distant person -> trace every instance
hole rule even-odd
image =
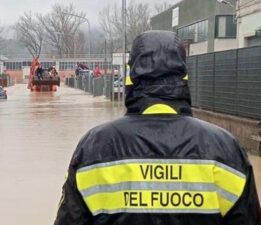
[[[80,71],[85,70],[89,70],[89,69],[88,65],[81,63],[77,63],[76,69],[75,70],[75,74],[76,76],[80,75]]]
[[[53,66],[49,68],[48,71],[49,77],[54,78],[58,76],[58,74],[55,67]]]
[[[39,80],[43,80],[43,76],[44,70],[41,65],[42,64],[39,64],[37,69],[36,70],[36,76],[37,76]]]
[[[185,48],[174,32],[162,31],[151,31],[140,34],[134,41],[130,57],[130,75],[126,77],[126,95],[125,104],[127,108],[127,113],[123,118],[92,128],[80,141],[74,153],[69,167],[67,179],[63,187],[63,194],[56,220],[54,225],[204,225],[261,225],[260,208],[254,178],[253,169],[244,150],[230,133],[214,125],[192,117],[191,100],[188,83]]]
[[[88,70],[89,69],[88,65],[81,63],[79,65],[80,69],[84,70]]]
[[[100,77],[101,75],[101,73],[99,65],[97,65],[95,66],[94,75],[96,77]]]
[[[78,76],[79,76],[80,70],[81,70],[80,65],[81,64],[77,63],[75,71],[75,75]]]

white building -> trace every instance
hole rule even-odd
[[[238,28],[238,48],[247,47],[261,45],[261,0],[238,0],[237,18]]]

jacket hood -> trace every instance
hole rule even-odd
[[[125,103],[127,108],[127,114],[144,114],[145,110],[154,105],[159,104],[171,107],[179,114],[187,114],[191,115],[191,108],[190,110],[191,101],[187,78],[186,55],[185,49],[182,43],[174,32],[164,31],[150,31],[141,34],[134,40],[130,56],[129,67],[130,65],[130,75],[125,79],[130,79],[132,85],[126,84],[126,99]]]

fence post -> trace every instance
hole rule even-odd
[[[195,75],[195,106],[197,107],[199,106],[198,99],[198,56],[196,56],[196,61],[195,70],[196,68]]]
[[[111,90],[112,102],[114,102],[115,98],[114,100],[115,96],[114,93],[115,95],[114,90],[114,70],[113,68],[112,75],[112,76],[110,80],[111,86],[112,87]]]
[[[235,96],[236,94],[235,99],[235,106],[234,104],[235,110],[235,115],[239,116],[238,115],[238,99],[239,101],[238,92],[238,67],[239,55],[239,51],[240,50],[236,49],[236,69],[235,67],[236,71],[236,79],[235,83],[236,81],[235,87],[236,91],[235,89]]]
[[[212,110],[215,111],[215,106],[216,104],[215,105],[216,98],[215,91],[215,87],[216,83],[215,85],[216,81],[215,83],[216,68],[216,53],[212,53],[214,54],[213,57],[213,87],[212,91],[213,97],[213,104],[212,108],[213,106]]]
[[[91,73],[89,74],[88,85],[88,92],[91,93]]]
[[[76,75],[73,79],[73,88],[76,88]]]

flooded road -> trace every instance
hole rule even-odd
[[[1,179],[0,192],[0,202],[1,224],[6,225],[49,225],[53,223],[56,213],[58,204],[61,194],[61,189],[70,159],[78,141],[90,128],[106,121],[109,121],[123,115],[124,111],[121,107],[114,106],[102,97],[95,98],[79,90],[68,88],[64,86],[56,93],[31,93],[26,89],[26,85],[18,85],[8,88],[8,101],[0,101],[0,175]],[[261,196],[261,158],[251,156],[251,160],[255,166],[256,179],[258,184],[259,196]]]
[[[0,224],[7,225],[48,225],[53,224],[61,194],[61,189],[69,162],[77,143],[87,130],[96,125],[113,119],[120,116],[124,113],[121,108],[111,107],[111,103],[102,97],[94,98],[79,90],[63,87],[56,93],[31,93],[26,89],[26,85],[16,85],[18,86],[8,88],[8,101],[0,101],[0,175],[1,179],[0,192],[0,208],[1,220]]]

